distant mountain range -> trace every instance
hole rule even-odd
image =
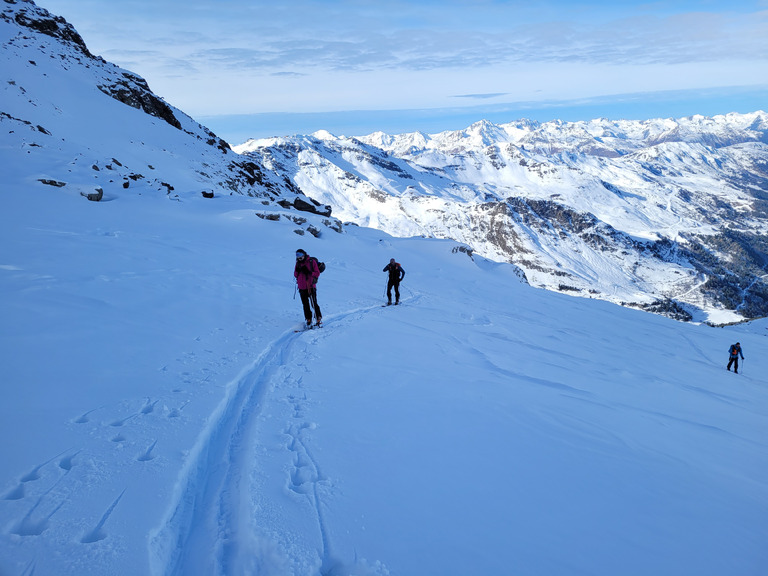
[[[268,171],[292,181],[306,194],[332,206],[337,217],[399,236],[419,235],[456,239],[487,258],[516,264],[533,286],[635,306],[681,319],[750,318],[768,315],[768,235],[768,113],[759,113],[642,121],[534,122],[525,120],[498,125],[483,120],[461,131],[392,135],[377,133],[357,138],[337,137],[322,131],[309,136],[252,140],[234,148]]]
[[[239,193],[256,199],[261,218],[292,220],[298,234],[321,236],[325,229],[343,232],[341,221],[378,228],[397,236],[419,235],[454,239],[481,256],[516,265],[524,279],[533,286],[635,306],[683,320],[734,321],[768,315],[768,218],[768,115],[763,112],[649,121],[532,122],[524,120],[498,126],[483,120],[462,131],[392,135],[377,133],[358,138],[337,137],[327,133],[250,141],[235,148],[151,92],[143,78],[92,55],[81,37],[69,23],[27,0],[6,0],[0,10],[0,56],[5,76],[0,103],[0,140],[5,194],[30,193],[42,186],[53,186],[74,197],[105,201],[124,195],[145,195],[178,201]]]

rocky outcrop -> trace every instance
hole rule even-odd
[[[309,203],[298,196],[293,203],[293,207],[298,210],[317,214],[326,217],[330,216],[332,211],[330,205],[322,205],[318,202],[310,199]]]
[[[180,122],[176,117],[168,104],[151,92],[148,85],[144,79],[129,73],[124,73],[122,79],[111,84],[97,86],[99,90],[122,103],[143,111],[150,115],[160,118],[175,128],[180,130],[182,127]]]
[[[63,41],[71,45],[90,58],[95,58],[88,49],[83,39],[73,26],[62,17],[53,15],[30,0],[4,0],[5,4],[13,5],[17,9],[3,11],[0,17],[7,20],[12,18],[18,25]]]

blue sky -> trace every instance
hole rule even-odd
[[[460,0],[397,2],[358,0],[295,1],[199,0],[40,0],[39,4],[73,23],[93,52],[146,78],[154,91],[235,145],[250,137],[307,133],[323,128],[335,134],[361,135],[380,130],[392,133],[419,130],[430,132],[462,128],[482,118],[503,123],[521,118],[574,120],[600,117],[633,119],[768,110],[768,0],[719,1],[607,2]]]

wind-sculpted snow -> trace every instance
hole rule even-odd
[[[523,121],[499,125],[481,121],[464,130],[430,135],[418,133],[391,136],[379,132],[366,137],[307,136],[249,141],[235,149],[263,164],[267,170],[291,179],[301,190],[333,206],[338,217],[400,236],[422,235],[460,240],[484,256],[518,265],[533,285],[647,308],[672,307],[682,312],[681,317],[721,321],[768,315],[768,285],[764,283],[768,203],[768,114],[760,113],[645,121],[535,122]],[[721,236],[735,230],[748,234],[751,254],[746,260],[727,250]],[[720,291],[705,288],[707,282],[725,287]],[[577,222],[595,221],[588,231]],[[667,250],[669,242],[680,249]]]

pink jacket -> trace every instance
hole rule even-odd
[[[313,288],[317,282],[320,272],[316,261],[308,256],[306,256],[301,262],[297,261],[295,267],[294,276],[297,280],[299,290],[304,290]]]

